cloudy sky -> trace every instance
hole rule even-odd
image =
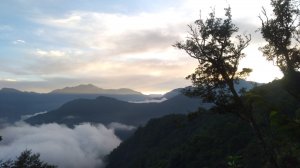
[[[224,16],[223,8],[230,4],[232,8],[233,20],[240,28],[241,33],[252,34],[252,44],[246,49],[247,57],[242,61],[240,68],[246,67],[253,68],[255,72],[247,79],[259,82],[268,82],[281,75],[278,69],[264,59],[257,48],[265,43],[260,37],[259,33],[255,33],[260,23],[258,17],[262,6],[268,6],[269,0],[139,0],[32,0],[2,0],[0,7],[0,87],[12,87],[23,90],[47,92],[53,89],[82,84],[91,83],[103,88],[131,88],[144,93],[161,93],[179,87],[187,86],[191,83],[183,78],[192,72],[197,64],[196,60],[189,58],[184,52],[171,47],[174,42],[184,40],[187,34],[187,24],[192,24],[200,15],[205,18],[213,6],[218,16]]]

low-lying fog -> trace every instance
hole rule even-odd
[[[114,130],[117,129],[134,129],[134,127],[128,126],[118,123],[112,123],[107,127],[101,124],[93,125],[89,123],[86,123],[76,126],[72,129],[65,126],[54,123],[37,126],[32,126],[22,122],[21,122],[0,129],[0,133],[3,139],[0,143],[0,160],[15,159],[23,151],[26,149],[32,150],[33,153],[40,153],[41,160],[61,167],[84,168],[104,167],[105,163],[103,159],[109,153],[120,144],[121,140],[115,135]]]

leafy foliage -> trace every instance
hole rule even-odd
[[[0,162],[0,167],[3,168],[56,168],[56,166],[50,165],[44,162],[39,160],[40,155],[38,154],[31,154],[33,153],[29,150],[25,150],[19,155],[15,161],[9,160],[4,162]]]
[[[188,114],[190,115],[171,115],[158,119],[153,119],[144,127],[138,129],[134,135],[123,143],[115,150],[111,153],[108,159],[110,161],[106,168],[147,168],[151,167],[156,168],[172,168],[213,167],[225,167],[227,164],[227,157],[231,155],[243,155],[247,153],[249,142],[253,140],[252,135],[252,131],[246,123],[240,120],[235,116],[231,114],[227,114],[221,115],[205,111]],[[257,167],[257,163],[261,162],[259,154],[250,158],[245,156],[246,159],[241,159],[241,162],[249,164],[253,167]],[[256,149],[251,148],[260,154]]]
[[[216,105],[212,110],[219,112],[226,113],[230,112],[235,114],[240,118],[248,122],[262,146],[265,152],[270,157],[270,162],[277,168],[279,167],[276,158],[275,153],[272,146],[267,143],[259,125],[253,115],[253,103],[246,103],[236,90],[234,86],[234,82],[250,73],[252,69],[244,68],[242,72],[237,72],[240,59],[244,57],[243,49],[247,47],[250,41],[250,36],[244,36],[243,39],[241,35],[236,35],[236,43],[232,42],[232,35],[238,31],[238,29],[231,21],[231,9],[230,8],[225,8],[226,14],[225,12],[226,19],[216,18],[214,12],[210,13],[209,17],[205,22],[201,18],[194,23],[198,26],[195,30],[191,25],[190,28],[190,35],[185,43],[178,43],[174,46],[180,49],[184,49],[190,56],[198,60],[199,64],[197,68],[193,74],[187,77],[187,79],[191,79],[196,88],[190,92],[195,95],[200,95],[203,99]]]
[[[269,43],[260,49],[266,58],[270,61],[274,61],[281,70],[285,75],[292,73],[300,69],[300,53],[299,46],[294,42],[300,42],[299,25],[299,16],[300,12],[298,8],[299,4],[298,0],[271,0],[271,4],[273,8],[273,17],[269,18],[265,9],[263,9],[263,14],[265,18],[260,15],[261,23],[262,25],[260,29],[264,39]]]
[[[209,18],[205,21],[201,19],[195,21],[196,28],[189,24],[190,31],[189,36],[185,42],[177,42],[174,46],[185,51],[193,58],[198,60],[199,64],[194,73],[188,76],[187,79],[191,79],[197,90],[192,90],[193,94],[199,95],[206,101],[215,103],[217,105],[224,105],[231,104],[238,97],[238,93],[234,88],[234,82],[250,73],[252,69],[244,68],[242,72],[238,72],[238,67],[240,59],[244,57],[243,49],[247,47],[251,39],[250,36],[245,36],[237,35],[235,39],[231,38],[239,29],[232,23],[231,12],[231,8],[226,8],[225,12],[226,19],[217,18],[214,11],[209,14]]]
[[[107,167],[110,168],[120,167],[127,168],[143,168],[154,167],[167,168],[175,167],[182,168],[205,167],[224,167],[265,168],[272,168],[275,166],[270,164],[268,152],[266,153],[247,122],[241,120],[235,115],[229,113],[223,114],[218,114],[208,111],[189,113],[188,115],[172,115],[157,119],[151,120],[145,127],[139,128],[133,136],[124,142],[116,149],[112,152],[108,158],[109,163]],[[246,93],[244,97],[245,101],[251,101],[253,105],[253,114],[256,118],[268,147],[272,147],[276,153],[275,157],[277,158],[280,168],[295,168],[300,166],[300,137],[299,133],[300,105],[299,101],[283,88],[283,81],[273,81],[275,82],[260,86]]]

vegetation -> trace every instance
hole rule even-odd
[[[244,68],[242,72],[237,72],[240,59],[244,57],[243,49],[247,47],[250,41],[250,36],[245,36],[244,39],[241,35],[237,35],[235,40],[239,42],[234,43],[232,38],[233,34],[237,32],[238,28],[232,23],[231,12],[231,8],[225,8],[226,14],[225,12],[226,19],[218,18],[215,17],[215,12],[209,13],[209,18],[205,21],[201,19],[195,21],[196,27],[195,29],[192,25],[189,26],[190,30],[190,35],[185,42],[179,42],[174,45],[176,47],[184,50],[193,58],[198,60],[199,64],[194,73],[186,78],[191,79],[196,89],[192,91],[192,94],[200,95],[205,101],[211,102],[223,108],[233,103],[241,103],[238,93],[234,87],[234,82],[237,82],[241,77],[245,77],[252,69]],[[224,108],[225,112],[230,109]]]
[[[230,155],[241,155],[245,154],[252,137],[251,129],[243,122],[233,115],[229,114],[220,115],[215,113],[207,112],[197,112],[186,115],[171,115],[158,119],[153,119],[144,128],[139,128],[133,136],[123,143],[115,150],[110,154],[108,168],[174,168],[172,167],[181,168],[206,167],[212,168],[215,167],[225,167],[227,164],[227,157]],[[258,166],[261,161],[259,155],[262,152],[258,152],[258,155],[251,157],[251,158],[244,156],[245,162],[249,162],[252,167]]]
[[[300,75],[299,71],[300,67],[300,50],[299,46],[300,40],[300,31],[299,27],[300,23],[299,19],[300,11],[298,8],[300,2],[296,0],[271,0],[271,4],[273,8],[273,17],[269,18],[265,9],[263,9],[263,16],[260,16],[261,22],[261,33],[267,42],[265,46],[260,49],[263,53],[267,60],[272,61],[280,68],[284,75],[285,87],[288,91],[300,100]]]
[[[225,19],[217,18],[214,11],[210,13],[207,20],[200,19],[195,21],[195,26],[189,26],[190,30],[189,35],[185,42],[178,42],[174,46],[185,51],[200,63],[193,74],[186,78],[192,80],[194,87],[187,92],[194,96],[200,96],[205,102],[214,103],[214,107],[209,110],[200,109],[196,112],[185,115],[184,114],[170,115],[157,119],[153,119],[145,126],[138,129],[131,138],[125,141],[107,157],[108,161],[107,168],[191,168],[195,167],[230,168],[295,168],[300,167],[300,55],[300,49],[296,43],[300,43],[300,31],[298,22],[300,11],[294,0],[270,0],[273,8],[273,15],[271,19],[263,8],[263,16],[260,16],[262,26],[260,30],[267,43],[261,50],[268,61],[274,61],[284,74],[284,78],[262,86],[257,87],[247,92],[235,89],[234,84],[249,74],[252,69],[246,68],[238,72],[239,61],[245,56],[243,51],[249,44],[252,37],[237,35],[235,39],[233,36],[238,32],[238,28],[232,23],[231,8],[225,8]],[[25,151],[14,161],[7,161],[1,164],[2,167],[54,167],[39,161],[39,154],[33,154],[29,151]],[[53,114],[59,114],[61,109],[67,113],[92,107],[96,112],[100,109],[99,105],[106,107],[100,103],[108,104],[113,101],[100,97],[94,101],[77,100],[63,106]],[[135,109],[123,107],[133,106],[126,103],[118,103],[113,99],[114,108],[121,108],[120,113],[127,109]],[[162,102],[174,111],[179,110],[174,106],[184,99],[178,99],[177,103]],[[147,106],[145,111],[150,110],[148,114],[152,114],[154,110]],[[129,116],[132,123],[133,116],[139,116],[137,114]],[[140,105],[133,105],[140,108],[144,110]],[[147,121],[141,118],[136,121]],[[163,112],[166,108],[159,107]]]
[[[278,167],[277,159],[274,155],[273,147],[268,145],[254,116],[253,115],[253,106],[251,101],[246,102],[238,93],[234,86],[234,82],[238,82],[239,79],[248,75],[252,70],[248,68],[244,68],[241,72],[237,72],[240,59],[244,56],[243,49],[248,46],[250,39],[249,35],[242,38],[241,34],[236,36],[236,43],[234,43],[232,38],[233,34],[237,32],[238,28],[232,23],[231,12],[230,8],[226,8],[225,19],[215,17],[215,13],[213,12],[209,14],[209,18],[205,21],[200,18],[200,20],[195,21],[197,28],[190,26],[190,35],[184,43],[178,43],[174,46],[180,49],[184,49],[190,56],[198,60],[199,64],[197,68],[193,74],[186,78],[191,79],[196,89],[191,91],[193,95],[201,96],[205,100],[215,104],[214,111],[221,113],[232,113],[236,115],[241,119],[246,121],[252,127],[255,134],[259,140],[265,152],[270,158],[270,162],[276,167]]]
[[[134,135],[124,142],[108,156],[108,164],[107,168],[115,168],[119,167],[128,168],[185,168],[201,167],[218,168],[232,167],[255,168],[271,168],[275,167],[269,162],[269,155],[265,153],[260,143],[256,137],[248,123],[231,113],[219,114],[211,111],[199,110],[198,112],[187,114],[189,115],[171,115],[161,118],[152,120],[144,127],[139,128]],[[283,88],[283,82],[279,80],[266,85],[260,86],[246,93],[246,96],[253,99],[253,112],[258,122],[266,143],[274,148],[279,167],[284,168],[295,168],[300,166],[300,141],[299,128],[300,130],[299,113],[300,105],[299,101]]]
[[[254,89],[249,92],[238,92],[233,84],[250,73],[251,69],[245,68],[239,73],[238,68],[239,60],[245,56],[242,51],[250,42],[250,36],[237,35],[235,41],[232,36],[239,30],[232,22],[230,8],[225,9],[225,19],[215,17],[214,11],[209,14],[209,18],[205,21],[201,19],[195,21],[195,26],[189,26],[190,30],[189,35],[185,42],[178,42],[174,46],[185,51],[200,63],[193,74],[189,75],[186,79],[191,79],[195,87],[189,90],[189,94],[199,96],[204,100],[215,104],[214,108],[207,112],[192,113],[186,116],[170,116],[157,120],[152,120],[146,127],[138,129],[134,136],[120,145],[109,157],[109,163],[108,168],[120,167],[160,167],[164,168],[173,167],[252,167],[289,168],[300,167],[300,138],[299,134],[300,124],[299,118],[300,112],[300,76],[298,71],[300,67],[300,50],[293,43],[300,42],[297,19],[299,14],[298,6],[291,0],[270,0],[273,7],[274,18],[269,19],[264,9],[265,22],[260,16],[262,23],[261,32],[268,44],[260,49],[267,58],[275,62],[286,76],[282,79]],[[219,116],[214,112],[223,114]]]
[[[40,155],[38,154],[31,154],[33,153],[29,150],[25,150],[15,159],[17,160],[10,160],[3,162],[0,161],[0,167],[3,168],[56,168],[56,166],[52,165],[50,165],[44,162],[39,160]]]
[[[300,42],[299,35],[299,16],[300,12],[298,8],[298,2],[294,0],[271,0],[271,4],[273,8],[273,13],[274,17],[269,18],[265,9],[263,9],[263,14],[265,18],[260,17],[262,26],[261,27],[261,33],[268,44],[261,48],[261,50],[266,58],[270,61],[274,61],[284,74],[287,75],[299,70],[300,66],[300,54],[299,47],[293,43],[293,40]]]

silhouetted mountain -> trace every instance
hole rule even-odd
[[[105,89],[99,88],[91,84],[88,84],[84,85],[80,85],[72,87],[66,87],[62,89],[58,89],[51,92],[49,93],[70,94],[88,94],[113,95],[142,95],[142,93],[135,91],[131,89],[126,88],[114,89]]]
[[[116,122],[124,124],[137,126],[144,124],[151,118],[160,117],[164,115],[175,113],[183,113],[183,114],[197,110],[200,106],[208,106],[207,104],[203,104],[199,99],[193,99],[182,95],[179,95],[169,100],[167,100],[161,103],[130,103],[106,97],[99,97],[93,100],[85,99],[78,99],[67,103],[58,109],[45,114],[40,115],[30,118],[25,121],[31,124],[39,124],[55,122],[69,125],[73,125],[78,124],[84,122],[92,122],[99,123],[108,124],[112,122]]]
[[[87,84],[85,85],[80,85],[72,87],[66,87],[62,89],[58,89],[51,92],[49,93],[52,94],[82,94],[95,95],[109,97],[124,101],[133,101],[131,102],[138,101],[142,101],[147,100],[152,98],[151,96],[145,95],[140,92],[135,91],[131,89],[126,88],[114,89],[103,89],[98,87],[91,84]],[[86,97],[81,97],[84,98]]]
[[[172,90],[169,92],[165,93],[162,97],[164,97],[168,99],[172,98],[180,94],[182,94],[183,88],[178,88],[173,90]]]
[[[16,89],[10,88],[3,88],[0,90],[0,94],[5,94],[18,93],[22,93],[22,92]]]
[[[139,92],[129,89],[102,89],[90,84],[86,85],[81,85],[73,87],[67,87],[63,89],[58,89],[53,91],[49,93],[45,93],[23,92],[15,89],[7,88],[3,88],[0,92],[0,119],[5,120],[9,122],[13,122],[19,120],[22,115],[28,115],[38,113],[40,112],[53,110],[58,108],[65,103],[75,99],[82,98],[93,99],[99,96],[109,97],[124,101],[137,102],[151,102],[152,99],[155,99],[152,96],[144,95]],[[171,91],[163,96],[170,99],[181,94],[181,88]],[[246,88],[249,88],[253,85],[249,84],[252,82],[242,81],[239,86],[246,86]],[[156,98],[157,102],[160,99]],[[89,110],[88,106],[86,110]]]
[[[238,91],[242,89],[245,89],[247,91],[255,87],[255,86],[259,86],[262,85],[262,84],[255,82],[243,80],[239,80],[238,83],[235,83],[235,87]],[[185,89],[191,88],[191,86],[189,86],[185,88],[178,88],[170,91],[164,94],[162,97],[164,97],[168,99],[169,99],[180,94],[184,94]]]
[[[21,119],[21,115],[27,115],[55,109],[59,107],[63,104],[74,99],[83,97],[84,98],[94,98],[98,95],[86,95],[72,94],[74,95],[68,94],[43,94],[31,92],[24,92],[13,89],[9,89],[5,88],[5,89],[0,90],[0,119],[9,122],[13,122]]]
[[[54,91],[50,93],[46,93],[24,92],[10,88],[4,88],[0,90],[0,121],[13,122],[21,119],[21,116],[25,115],[29,115],[42,112],[47,111],[53,110],[58,108],[65,103],[75,99],[82,98],[93,99],[101,95],[103,96],[110,97],[121,100],[126,101],[141,101],[151,99],[146,95],[144,95],[139,92],[134,91],[130,89],[106,89],[106,90],[98,88],[92,85],[80,85],[76,87],[70,87],[67,89],[62,89]],[[95,91],[102,91],[100,92],[93,92]]]

